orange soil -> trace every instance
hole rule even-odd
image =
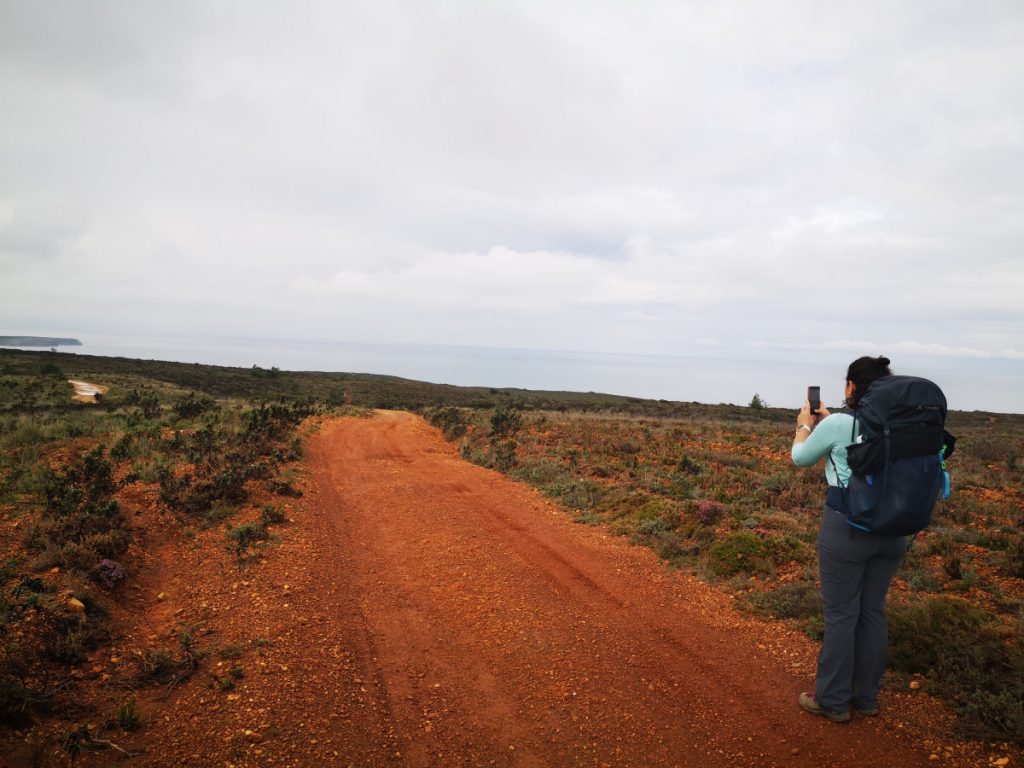
[[[737,614],[727,596],[687,575],[670,571],[653,553],[596,529],[571,522],[562,510],[523,485],[459,459],[454,448],[422,420],[406,413],[379,412],[372,418],[330,420],[308,443],[306,495],[264,562],[237,573],[223,554],[200,538],[189,547],[166,543],[151,565],[139,628],[94,663],[115,671],[130,643],[169,637],[180,623],[196,627],[197,644],[251,643],[240,660],[246,674],[229,693],[211,684],[210,672],[222,676],[234,662],[209,658],[202,671],[162,702],[145,702],[146,726],[137,736],[104,736],[142,754],[124,763],[136,766],[829,766],[965,765],[989,762],[981,745],[943,750],[951,720],[939,704],[920,692],[882,692],[882,716],[838,726],[800,711],[796,695],[812,685],[816,646],[797,632]],[[110,752],[82,757],[82,765],[110,765],[120,758]]]

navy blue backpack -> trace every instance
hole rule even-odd
[[[854,424],[846,458],[852,473],[846,487],[841,490],[848,524],[862,530],[885,535],[911,535],[927,527],[938,498],[949,496],[949,478],[944,462],[953,452],[955,438],[944,430],[947,408],[946,398],[940,388],[929,380],[917,377],[891,375],[873,381],[854,411]]]

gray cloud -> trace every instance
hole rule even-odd
[[[848,343],[889,345],[924,356],[1019,359],[1023,351],[1024,85],[1021,80],[1024,10],[1017,2],[530,3],[309,2],[286,10],[270,3],[81,2],[61,5],[0,1],[0,265],[0,322],[9,329],[186,330],[285,336],[667,353],[712,348],[732,355],[773,348],[844,351]]]

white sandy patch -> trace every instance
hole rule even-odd
[[[96,396],[104,394],[108,391],[107,387],[77,380],[68,380],[73,386],[75,390],[74,400],[87,403],[97,403]]]

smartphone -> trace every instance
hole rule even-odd
[[[816,415],[821,406],[820,397],[820,386],[809,386],[807,392],[807,398],[810,404],[810,410],[813,415]]]

